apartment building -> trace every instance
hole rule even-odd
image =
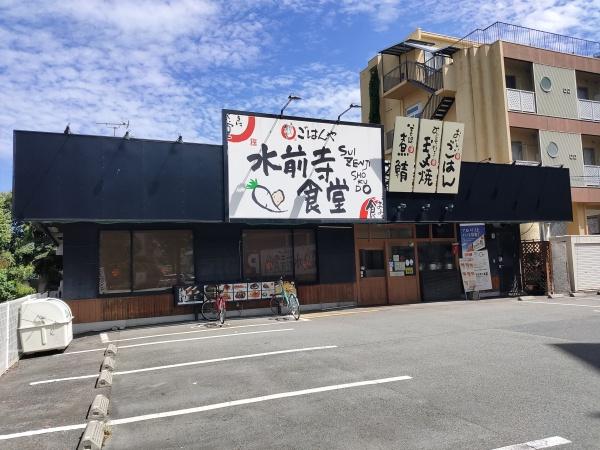
[[[465,122],[463,160],[484,163],[491,162],[522,165],[562,166],[570,170],[573,221],[569,223],[543,223],[521,224],[521,239],[538,239],[561,234],[600,234],[600,43],[541,31],[504,23],[497,22],[484,29],[478,29],[461,39],[417,29],[403,41],[385,49],[371,59],[360,75],[363,122],[380,122],[384,126],[386,150],[389,158],[393,142],[393,131],[396,115]]]

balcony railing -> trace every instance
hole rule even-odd
[[[584,165],[584,176],[586,186],[591,186],[600,187],[600,166],[594,165]]]
[[[514,89],[507,88],[506,90],[508,109],[512,111],[535,113],[536,111],[535,93],[533,92]]]
[[[417,83],[421,85],[430,92],[434,92],[441,88],[443,84],[443,75],[440,69],[436,69],[425,64],[412,61],[405,61],[384,75],[383,80],[383,92],[387,91],[404,81],[409,81]]]
[[[579,108],[579,118],[581,119],[595,121],[600,121],[600,101],[595,101],[580,99],[578,100]]]

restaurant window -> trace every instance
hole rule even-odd
[[[311,230],[293,230],[294,256],[294,279],[299,282],[315,282],[317,278],[316,253],[315,233]]]
[[[416,237],[419,238],[429,238],[430,236],[430,225],[428,224],[418,224],[415,226],[416,230]]]
[[[129,231],[102,231],[100,235],[99,255],[100,259],[99,270],[99,289],[100,293],[118,293],[131,291],[131,239]]]
[[[275,229],[271,230],[245,230],[242,234],[243,260],[243,275],[245,280],[270,279],[278,279],[281,275],[285,278],[291,278],[300,283],[314,282],[317,280],[316,249],[315,235],[313,230],[306,230]]]
[[[454,230],[454,224],[450,223],[444,224],[432,224],[432,238],[454,238],[455,235]]]
[[[195,278],[194,273],[193,234],[191,230],[165,230],[121,231],[100,231],[100,275],[99,290],[100,294],[111,293],[167,289],[174,285],[181,284],[193,283]]]
[[[192,231],[186,230],[153,230],[149,231],[133,231],[133,287],[135,291],[168,288],[174,285],[194,282],[193,241]]]
[[[393,225],[389,227],[389,237],[393,239],[412,238],[413,236],[413,232],[412,225],[407,226],[397,225]]]
[[[360,268],[361,276],[366,278],[371,277],[385,277],[384,258],[384,254],[383,250],[360,250],[359,257],[360,255]]]

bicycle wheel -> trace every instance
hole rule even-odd
[[[219,321],[220,325],[223,325],[225,321],[226,315],[226,309],[225,300],[221,300],[220,302],[220,306],[218,314]]]
[[[217,319],[217,314],[216,305],[215,301],[210,300],[202,303],[201,313],[204,319],[208,321],[216,321]]]
[[[289,309],[291,314],[294,318],[295,320],[299,320],[300,316],[300,307],[299,302],[297,298],[294,294],[290,294],[288,298],[289,305]]]
[[[271,311],[272,311],[274,315],[281,315],[281,305],[282,299],[279,297],[275,295],[271,297],[270,304]]]

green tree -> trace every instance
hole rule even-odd
[[[11,209],[12,197],[10,193],[0,193],[0,302],[19,297],[35,292],[34,286],[41,284],[53,286],[57,286],[60,279],[60,259],[55,253],[55,246],[52,240],[42,231],[31,224],[24,223],[13,220]]]
[[[376,66],[371,70],[371,74],[369,84],[369,97],[370,101],[369,116],[369,123],[377,124],[381,124],[380,111],[380,83],[379,79],[378,70]]]

